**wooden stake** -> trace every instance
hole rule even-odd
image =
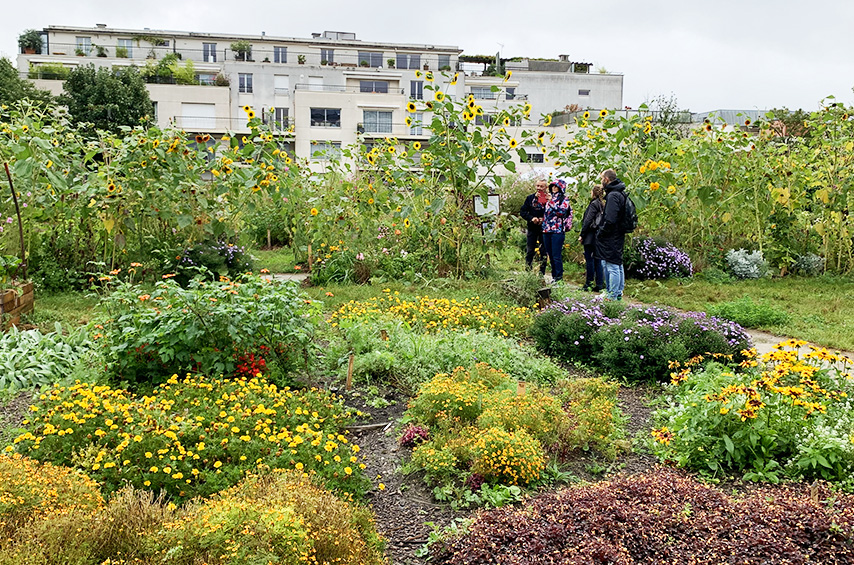
[[[380,331],[382,340],[386,341],[389,339],[387,331],[385,329],[381,329]]]
[[[269,227],[267,230],[267,245],[268,249],[272,249],[271,238],[271,230]]]
[[[8,180],[17,216],[21,249],[21,263],[20,267],[23,272],[23,280],[27,280],[28,269],[23,232],[21,215],[17,197],[14,187],[8,163],[4,163],[5,170]]]
[[[345,390],[352,390],[352,379],[354,363],[354,353],[350,353],[349,357],[347,377],[345,386]]]
[[[518,381],[517,384],[517,395],[520,396],[524,396],[526,393],[526,382],[522,381]]]
[[[312,247],[310,243],[308,245],[308,271],[310,272],[312,269]]]

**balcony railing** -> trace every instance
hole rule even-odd
[[[234,131],[239,132],[248,131],[247,122],[246,118],[239,118],[196,116],[172,116],[169,121],[172,125],[181,129],[193,132],[228,131]],[[292,128],[293,122],[289,119],[276,120],[271,118],[264,121],[270,126],[273,133],[279,133],[284,135],[292,134]]]
[[[301,83],[293,86],[295,91],[331,92],[348,93],[388,94],[403,95],[405,90],[401,88],[390,88],[386,90],[368,89],[364,89],[359,86],[329,85],[317,84],[309,84]]]

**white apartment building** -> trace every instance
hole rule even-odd
[[[37,86],[57,94],[62,91],[62,75],[57,69],[93,64],[112,68],[133,65],[148,71],[148,89],[155,106],[158,126],[176,125],[190,133],[209,133],[217,137],[228,131],[247,132],[244,106],[250,106],[283,135],[287,148],[299,157],[313,158],[320,166],[324,155],[350,145],[388,137],[426,142],[431,133],[417,122],[425,117],[416,113],[414,125],[406,126],[408,101],[433,98],[424,74],[431,70],[436,82],[449,97],[473,95],[489,114],[526,100],[532,105],[531,122],[516,127],[538,128],[541,114],[577,108],[622,108],[623,77],[619,74],[589,74],[590,64],[572,62],[565,56],[553,61],[518,59],[501,61],[512,74],[511,79],[486,75],[487,57],[465,56],[457,46],[374,42],[357,39],[354,33],[335,32],[313,33],[311,38],[258,35],[238,35],[174,31],[114,29],[100,23],[95,27],[49,26],[42,31],[43,45],[40,53],[20,53],[17,63],[19,71],[32,79]],[[166,59],[183,69],[192,61],[192,79],[179,85],[168,73],[152,74]],[[456,85],[447,84],[456,73]]]

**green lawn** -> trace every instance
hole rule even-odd
[[[714,304],[733,301],[748,295],[754,301],[763,300],[775,308],[788,314],[788,321],[783,324],[756,328],[782,336],[799,338],[825,346],[854,351],[854,277],[828,276],[810,278],[792,277],[737,281],[731,283],[717,284],[697,279],[682,281],[674,280],[662,281],[627,281],[627,292],[632,298],[647,303],[657,302],[682,309],[705,311]]]

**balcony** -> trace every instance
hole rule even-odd
[[[180,115],[169,118],[170,125],[189,132],[223,132],[227,131],[244,132],[249,131],[246,118],[236,118],[203,116],[187,116]],[[270,118],[265,119],[265,123],[270,126],[272,133],[284,136],[293,136],[293,121],[287,118],[278,120]]]
[[[404,89],[400,88],[390,88],[386,91],[364,90],[359,86],[330,85],[310,84],[303,83],[294,85],[294,91],[330,92],[347,93],[387,94],[400,95],[404,95]]]

